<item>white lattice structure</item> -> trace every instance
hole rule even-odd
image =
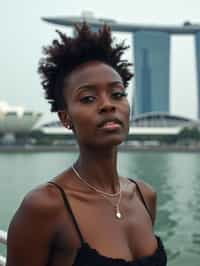
[[[27,132],[31,131],[34,126],[41,116],[42,114],[38,112],[28,111],[23,108],[24,107],[18,106],[11,106],[9,105],[5,102],[0,101],[0,133],[12,133],[23,132]]]

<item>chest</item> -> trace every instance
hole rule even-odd
[[[71,200],[71,205],[78,228],[85,242],[89,243],[90,247],[96,250],[101,254],[108,257],[117,258],[123,258],[129,261],[141,256],[152,254],[156,249],[157,243],[153,234],[152,229],[151,220],[145,208],[138,198],[135,198],[131,205],[126,199],[121,203],[120,208],[122,219],[117,219],[114,205],[103,199],[93,200],[91,205],[91,201],[83,200]],[[59,237],[56,242],[56,247],[57,253],[63,254],[65,250],[70,251],[68,258],[70,260],[74,258],[77,250],[80,245],[80,238],[73,220],[70,216],[66,218],[66,212],[61,215],[59,230]],[[62,222],[66,220],[66,224]]]

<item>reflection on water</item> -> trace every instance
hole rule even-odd
[[[174,153],[170,158],[170,163],[169,176],[172,177],[168,179],[172,187],[174,187],[176,191],[174,198],[174,203],[177,207],[177,211],[175,215],[175,219],[179,222],[176,227],[176,232],[173,236],[171,241],[173,241],[174,245],[178,243],[177,250],[179,247],[180,253],[180,258],[176,261],[180,263],[183,262],[185,266],[190,261],[187,259],[192,257],[192,262],[195,261],[197,262],[200,257],[200,247],[198,243],[193,241],[194,235],[197,240],[197,233],[200,227],[200,220],[194,217],[197,212],[199,197],[199,190],[198,192],[198,196],[195,192],[196,187],[200,186],[199,172],[199,168],[198,166],[200,162],[199,158],[197,154],[181,154],[177,157]],[[184,256],[186,261],[183,260]],[[187,254],[186,258],[185,254]]]
[[[200,160],[199,154],[182,153],[160,153],[142,152],[132,153],[124,152],[119,154],[119,169],[121,174],[134,179],[141,178],[150,184],[156,189],[158,196],[157,218],[155,228],[156,233],[161,236],[167,250],[169,266],[185,266],[187,265],[198,266],[200,258]],[[75,153],[39,153],[27,154],[19,153],[10,155],[0,154],[0,218],[0,228],[7,230],[9,222],[15,210],[18,206],[25,194],[36,185],[47,181],[65,168],[71,165],[78,155]]]
[[[120,162],[120,170],[126,175],[131,175],[132,179],[136,177],[141,178],[151,184],[156,190],[158,194],[157,222],[156,223],[155,229],[164,241],[167,251],[169,261],[168,265],[173,266],[181,265],[182,266],[190,265],[195,266],[199,265],[200,255],[200,232],[199,234],[200,225],[200,158],[198,154],[178,153],[139,153],[121,154]]]

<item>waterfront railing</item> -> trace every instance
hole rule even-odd
[[[6,245],[7,243],[7,232],[6,232],[2,230],[0,230],[0,244],[2,244]],[[6,258],[0,254],[0,266],[5,266],[6,264]]]

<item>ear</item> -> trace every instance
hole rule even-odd
[[[60,122],[61,120],[62,125],[66,128],[70,128],[71,121],[68,114],[66,110],[64,111],[58,111],[58,114],[57,112]]]

